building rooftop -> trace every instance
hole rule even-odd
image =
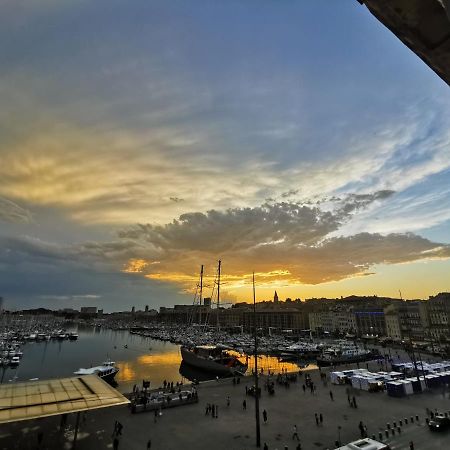
[[[24,382],[0,385],[0,424],[5,423],[47,417],[51,416],[91,410],[108,407],[128,404],[129,400],[96,375],[88,375],[86,376]]]

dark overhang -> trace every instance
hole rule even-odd
[[[415,53],[450,86],[450,0],[357,0],[360,4],[364,4],[374,16],[392,32],[408,47]]]

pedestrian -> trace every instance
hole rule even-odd
[[[360,435],[362,439],[364,436],[364,425],[362,421],[360,421],[358,427],[360,431]]]
[[[213,403],[211,407],[212,411],[212,418],[216,417],[215,416],[215,406]]]
[[[152,445],[151,439],[149,439],[147,443],[147,448],[146,446],[147,450],[149,450],[151,449],[151,445]]]
[[[319,423],[319,418],[317,413],[315,413],[315,418],[316,424],[318,427]]]
[[[245,386],[245,392],[247,396],[248,394],[248,388],[249,387]]]
[[[227,396],[227,407],[231,406],[230,405],[230,396]]]
[[[356,408],[357,408],[357,405],[355,396],[354,395],[352,399],[353,407]]]
[[[352,407],[352,404],[351,399],[349,393],[347,396],[348,400],[348,404]]]
[[[158,422],[157,421],[158,414],[158,410],[156,408],[154,411],[154,423]]]
[[[243,408],[243,410],[246,410],[246,405],[247,407],[246,402],[246,400],[244,399],[242,404]]]
[[[293,432],[292,439],[296,438],[298,442],[300,440],[299,437],[297,427],[295,424],[293,427]]]
[[[41,448],[41,445],[43,441],[43,438],[44,436],[42,431],[39,431],[37,435],[38,447],[39,448]]]
[[[330,389],[329,393],[331,401],[334,401],[334,398],[333,393]]]
[[[268,450],[268,446],[266,442],[265,441],[263,448],[263,450]]]
[[[409,445],[410,450],[414,450],[414,444],[412,440],[411,442],[410,440]]]
[[[302,448],[300,442],[299,442],[296,447],[296,450],[302,450]]]
[[[320,423],[322,426],[323,420],[323,416],[321,412],[319,416]]]
[[[267,411],[264,409],[262,414],[263,416],[264,423],[268,422],[267,421]]]
[[[67,422],[67,414],[64,414],[61,416],[60,431],[65,428],[65,426]]]
[[[218,405],[215,405],[215,418],[218,418]]]
[[[119,439],[117,435],[115,437],[114,435],[113,442],[113,450],[118,450],[119,446]]]
[[[306,389],[306,387],[304,383],[302,386],[302,388],[305,395]]]

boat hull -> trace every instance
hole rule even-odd
[[[218,362],[214,360],[201,357],[197,355],[192,351],[184,347],[181,347],[181,353],[183,361],[188,364],[192,366],[217,375],[225,375],[223,376],[232,375],[241,375],[246,372],[247,366],[230,367],[223,365]]]
[[[105,381],[109,383],[114,383],[115,381],[114,379],[119,370],[120,369],[116,369],[116,370],[106,375],[99,375],[100,378]]]
[[[364,355],[360,355],[347,357],[338,357],[330,359],[322,358],[317,358],[317,364],[319,367],[334,366],[348,364],[370,361],[376,359],[379,355],[373,352],[371,352]]]

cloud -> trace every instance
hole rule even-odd
[[[363,232],[348,236],[339,236],[340,230],[373,205],[393,198],[393,191],[380,191],[369,194],[350,194],[304,202],[273,202],[250,208],[235,208],[183,214],[177,219],[163,225],[153,224],[138,224],[118,231],[116,239],[102,242],[91,241],[74,244],[56,244],[28,236],[4,237],[0,239],[0,266],[21,272],[35,272],[42,275],[54,272],[60,274],[84,271],[93,274],[122,275],[139,279],[179,286],[182,290],[191,289],[197,281],[197,270],[203,263],[207,268],[205,283],[211,285],[217,260],[222,259],[224,291],[234,293],[248,284],[251,271],[255,271],[261,285],[291,286],[308,284],[313,285],[373,274],[375,265],[402,264],[421,260],[450,258],[450,245],[437,243],[411,233],[396,233],[384,234]]]
[[[39,298],[44,300],[48,300],[65,301],[73,303],[74,302],[86,300],[90,300],[95,301],[101,298],[102,297],[101,295],[93,294],[84,294],[82,295],[40,295]]]
[[[297,189],[292,189],[286,192],[283,192],[281,195],[282,198],[286,198],[290,197],[295,196],[298,194],[299,190]]]
[[[31,212],[25,209],[13,202],[5,198],[0,197],[0,221],[15,223],[30,223],[33,221]]]
[[[143,272],[148,278],[188,285],[195,282],[195,269],[204,263],[213,268],[217,259],[222,259],[225,265],[224,276],[229,286],[240,286],[242,278],[255,269],[261,282],[283,281],[290,284],[316,284],[369,274],[372,267],[379,264],[395,264],[427,259],[450,258],[450,245],[435,243],[411,233],[394,233],[386,235],[374,233],[361,233],[351,236],[336,236],[340,228],[354,217],[355,211],[365,208],[377,200],[389,198],[393,192],[381,191],[373,194],[361,195],[349,195],[335,202],[335,210],[327,211],[319,207],[295,203],[266,204],[253,208],[230,209],[222,212],[212,210],[206,213],[183,214],[179,219],[165,225],[138,225],[119,232],[119,237],[140,247],[140,255],[144,261],[157,261],[158,265],[145,267]]]

